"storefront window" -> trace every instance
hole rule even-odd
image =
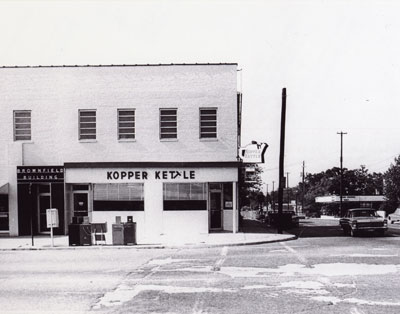
[[[207,192],[205,183],[164,183],[163,189],[164,205],[164,210],[207,210]]]
[[[94,184],[94,192],[93,211],[144,211],[144,183],[119,183],[117,184]]]
[[[225,209],[232,209],[233,207],[233,188],[232,183],[224,183],[223,186],[223,205]]]

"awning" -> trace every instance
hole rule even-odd
[[[0,194],[8,194],[9,192],[8,185],[10,184],[6,183],[0,182]]]

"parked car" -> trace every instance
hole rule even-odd
[[[341,227],[346,235],[349,234],[353,237],[362,232],[373,232],[377,233],[382,236],[388,228],[386,219],[382,217],[377,214],[376,210],[367,208],[356,208],[354,209],[349,209],[345,217],[341,218],[339,221]]]
[[[389,214],[387,218],[390,223],[392,224],[396,222],[399,222],[400,220],[400,208],[397,208],[394,213],[390,214]]]
[[[283,209],[281,218],[282,226],[282,227],[287,228],[295,228],[299,227],[299,218],[294,211],[290,210],[284,210]],[[271,225],[277,225],[279,214],[277,210],[269,210],[266,218],[268,223]]]
[[[322,215],[318,212],[309,212],[308,214],[307,212],[307,217],[310,218],[320,218],[321,216]]]

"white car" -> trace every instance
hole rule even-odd
[[[394,224],[392,223],[399,222],[400,222],[400,208],[397,208],[394,213],[389,214],[387,218],[389,223]]]

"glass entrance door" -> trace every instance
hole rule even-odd
[[[46,217],[46,210],[50,208],[51,208],[51,199],[50,194],[40,194],[39,193],[38,198],[38,226],[39,233],[43,233],[51,231],[50,230],[47,226]]]
[[[210,230],[221,230],[222,228],[222,201],[221,192],[210,192]]]
[[[76,191],[73,195],[74,203],[74,217],[81,217],[88,216],[88,193],[83,192],[81,193],[76,193]]]

